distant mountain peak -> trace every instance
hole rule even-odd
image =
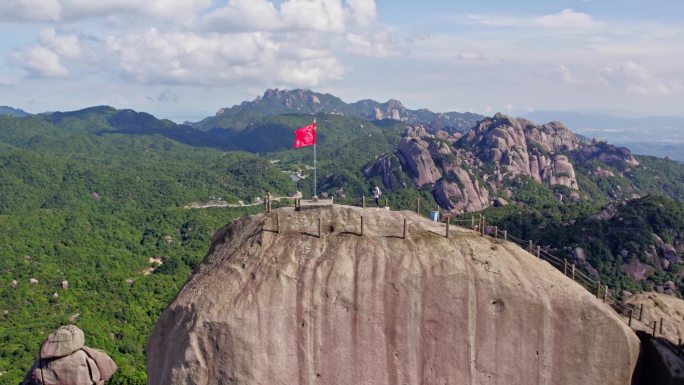
[[[5,115],[7,115],[15,117],[25,117],[31,115],[31,114],[27,112],[20,109],[15,108],[8,106],[0,106],[0,116]]]
[[[320,93],[307,89],[287,89],[269,88],[263,94],[250,101],[245,101],[238,105],[228,108],[222,108],[214,116],[194,124],[202,130],[210,130],[216,128],[227,128],[241,130],[254,123],[254,121],[267,116],[283,114],[329,114],[361,117],[368,120],[379,120],[390,119],[399,121],[409,124],[423,124],[429,131],[443,130],[451,132],[456,131],[464,131],[474,126],[482,116],[477,114],[452,112],[444,113],[436,113],[424,108],[416,110],[407,109],[398,99],[390,99],[383,104],[370,99],[365,99],[352,103],[346,103],[336,96],[326,93]]]

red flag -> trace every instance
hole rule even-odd
[[[301,148],[299,147],[314,145],[316,142],[316,123],[312,123],[312,124],[304,127],[298,128],[295,132],[295,139],[294,148]]]

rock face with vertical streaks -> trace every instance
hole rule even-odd
[[[638,339],[610,308],[560,272],[511,243],[481,237],[467,230],[452,227],[450,239],[444,238],[444,224],[427,221],[413,213],[334,206],[325,209],[296,212],[289,209],[279,209],[280,234],[275,232],[275,213],[252,216],[232,222],[216,233],[208,255],[160,318],[147,342],[148,385],[204,384],[502,384],[539,385],[629,384],[639,351]],[[403,219],[407,218],[407,238],[403,240]],[[360,236],[360,216],[364,217],[364,236]]]

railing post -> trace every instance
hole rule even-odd
[[[403,220],[403,234],[402,238],[405,239],[406,239],[407,235],[407,221],[405,217]]]
[[[603,302],[605,303],[607,302],[608,292],[609,290],[608,285],[605,285],[604,288],[604,295]]]
[[[640,306],[639,319],[639,321],[642,321],[643,309],[643,302]]]
[[[597,289],[596,298],[600,298],[601,281],[599,279],[597,282]]]
[[[538,258],[540,258],[540,253],[541,249],[540,245],[537,245],[536,252],[537,259]]]
[[[389,207],[388,199],[386,196],[385,201],[385,207]]]
[[[575,270],[576,266],[574,262],[571,267],[572,267],[571,272],[572,280],[575,281]]]
[[[498,226],[495,226],[494,229],[494,238],[497,239],[498,239]]]
[[[420,216],[420,198],[417,198],[417,211],[416,211]]]
[[[485,218],[486,217],[482,216],[481,221],[482,221],[481,230],[481,236],[484,237],[485,233]]]
[[[657,321],[653,321],[652,334],[653,337],[657,336],[656,335],[656,331]]]
[[[564,275],[567,276],[567,264],[568,266],[567,258],[564,258]]]
[[[663,335],[663,325],[664,319],[662,318],[660,318],[660,322],[659,333],[661,335]]]
[[[471,215],[471,228],[472,230],[475,226],[474,225],[474,217],[475,216]]]
[[[632,324],[633,314],[633,309],[630,309],[629,314],[629,318],[628,325],[630,328]]]
[[[360,235],[363,236],[364,236],[364,218],[362,215],[360,218],[360,221],[361,219],[360,224],[361,228]]]
[[[322,234],[322,221],[320,217],[318,219],[318,238],[321,238]]]
[[[529,253],[532,253],[532,244],[533,246],[532,240],[529,240],[528,249]]]
[[[507,230],[503,230],[503,239],[506,240],[507,240]]]
[[[446,237],[448,240],[449,236],[450,219],[450,216],[447,216],[446,227]]]
[[[279,214],[280,213],[276,212],[276,231],[279,235],[280,232],[279,219]]]
[[[362,208],[365,208],[366,207],[365,200],[365,196],[366,195],[362,196]]]

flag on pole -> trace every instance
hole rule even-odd
[[[312,123],[312,124],[304,127],[298,128],[295,132],[295,139],[294,148],[298,148],[306,146],[315,145],[316,143],[316,123]]]

